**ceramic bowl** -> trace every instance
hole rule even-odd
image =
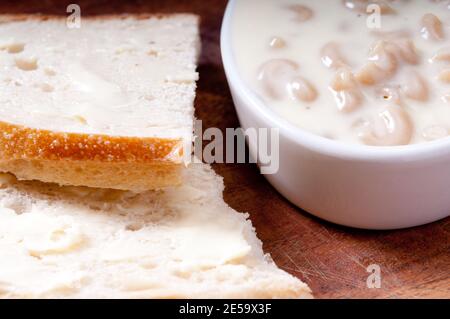
[[[240,123],[243,128],[279,128],[279,168],[276,173],[265,175],[268,181],[285,197],[294,204],[312,214],[328,221],[347,226],[369,229],[392,229],[410,227],[428,223],[449,216],[450,208],[450,138],[419,144],[389,147],[380,147],[348,144],[324,138],[305,131],[293,125],[275,113],[243,80],[234,60],[234,56],[240,53],[233,50],[231,38],[234,6],[235,0],[231,0],[226,10],[221,31],[221,50],[224,67]],[[249,143],[250,154],[257,154],[258,150],[254,143]]]

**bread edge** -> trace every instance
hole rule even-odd
[[[114,161],[130,161],[130,157],[136,162],[155,162],[159,164],[181,164],[183,156],[183,138],[176,139],[152,137],[126,137],[95,134],[61,132],[30,128],[20,125],[0,121],[0,153],[2,157],[0,160],[15,159],[19,158],[42,159],[59,159],[77,160]],[[200,16],[190,13],[175,13],[171,14],[163,13],[120,13],[122,14],[87,15],[83,18],[94,20],[121,19],[132,18],[136,19],[159,18],[182,16],[195,18],[197,24],[200,24]],[[67,17],[63,15],[37,14],[0,14],[0,23],[30,20],[47,20],[52,19],[64,21]],[[40,138],[44,138],[47,143],[52,137],[56,143],[47,146],[39,141],[26,146],[23,140],[24,135],[31,135]],[[102,140],[107,143],[116,144],[115,149],[108,147],[103,143],[94,141],[95,139]],[[12,147],[19,148],[14,151],[3,143],[19,142]],[[65,141],[69,144],[64,146],[64,150],[54,145]],[[6,136],[13,133],[12,139]],[[85,141],[86,147],[82,146]]]
[[[20,179],[37,180],[65,185],[85,186],[140,191],[165,187],[179,184],[181,180],[179,172],[183,165],[184,142],[181,138],[177,139],[150,137],[131,137],[96,134],[61,132],[32,128],[0,121],[0,171],[13,173]],[[199,25],[200,19],[199,15],[188,13],[155,13],[126,14],[84,15],[83,19],[97,20],[118,19],[144,19],[155,18],[160,19],[181,16],[194,18]],[[68,17],[64,15],[38,14],[0,14],[0,23],[31,20],[64,20]],[[114,172],[127,172],[125,180],[119,180],[118,175],[113,176]],[[110,175],[106,178],[105,173]]]
[[[131,18],[139,20],[152,18],[159,19],[175,17],[179,16],[184,17],[189,17],[197,19],[197,23],[201,23],[201,18],[199,15],[192,13],[179,12],[171,13],[121,13],[95,14],[84,14],[82,10],[81,15],[81,19],[99,20],[118,19],[126,19]],[[0,13],[0,23],[16,22],[30,20],[38,20],[42,21],[53,20],[65,20],[69,17],[69,13],[63,14],[55,14],[33,13],[19,13],[15,14],[11,13]]]

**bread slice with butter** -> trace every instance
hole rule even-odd
[[[18,181],[10,174],[1,174],[0,206],[0,298],[246,298],[311,298],[310,289],[301,281],[276,267],[270,256],[263,253],[261,242],[257,238],[247,214],[238,213],[226,205],[222,199],[223,181],[206,164],[192,164],[185,172],[182,185],[138,194],[126,191],[55,185],[33,181]]]
[[[0,171],[13,173],[20,179],[37,180],[65,185],[77,185],[139,191],[179,184],[184,152],[190,154],[193,126],[193,105],[197,77],[196,64],[199,52],[198,16],[188,14],[168,15],[154,15],[81,17],[80,28],[69,28],[65,18],[27,15],[0,16],[0,81],[2,89],[0,95]]]

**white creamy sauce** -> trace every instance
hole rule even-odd
[[[341,0],[319,1],[297,0],[239,0],[234,3],[232,43],[236,62],[242,77],[261,98],[279,115],[301,128],[327,138],[353,143],[384,146],[418,143],[449,136],[450,128],[450,1],[411,1],[405,0],[381,1]],[[366,12],[368,4],[377,4],[382,12],[377,21],[376,11]]]

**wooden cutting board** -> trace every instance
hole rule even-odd
[[[367,231],[345,228],[322,221],[293,206],[273,189],[259,173],[254,164],[218,164],[213,167],[225,180],[225,199],[230,206],[239,211],[248,212],[266,252],[271,254],[277,265],[309,284],[316,298],[450,298],[450,218],[421,227],[395,231]],[[222,129],[239,126],[221,63],[219,43],[220,27],[226,0],[206,1],[202,0],[184,1],[167,0],[155,1],[95,1],[81,0],[75,2],[80,5],[82,15],[92,14],[166,12],[194,12],[202,16],[202,38],[203,50],[199,69],[200,75],[196,103],[196,116],[203,121],[203,128],[217,127]],[[1,0],[0,13],[47,13],[64,15],[67,5],[73,1],[49,0],[31,1]],[[366,268],[372,264],[379,264],[381,273],[381,288],[368,288],[366,282],[369,275]]]

